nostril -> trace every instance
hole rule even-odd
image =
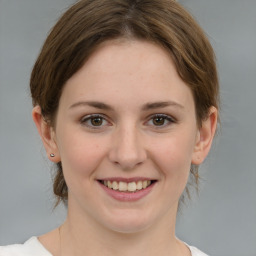
[[[108,157],[111,162],[116,165],[118,165],[123,169],[133,169],[135,166],[140,165],[147,159],[147,155],[145,150],[139,141],[139,138],[133,137],[133,138],[125,136],[115,136],[113,143],[109,152]]]

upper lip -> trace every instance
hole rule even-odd
[[[145,181],[150,180],[150,181],[155,180],[157,179],[154,179],[146,177],[133,177],[129,178],[121,177],[105,177],[107,178],[98,179],[96,180],[103,181],[109,181],[113,182],[111,181],[125,182],[129,183],[130,182]]]

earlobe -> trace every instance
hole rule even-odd
[[[45,120],[42,115],[40,106],[35,106],[32,111],[32,114],[33,120],[36,126],[43,143],[49,160],[56,163],[60,162],[60,158],[58,148],[57,146],[55,133],[53,127],[47,122]]]
[[[218,112],[216,108],[211,106],[207,120],[203,120],[201,128],[199,130],[197,137],[196,143],[193,154],[192,159],[192,164],[198,165],[202,163],[208,154],[210,150],[214,136],[216,131],[218,116]]]

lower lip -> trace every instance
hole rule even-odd
[[[143,198],[149,194],[155,185],[157,183],[155,182],[146,188],[135,192],[119,192],[121,191],[111,189],[102,184],[103,183],[98,182],[105,192],[110,196],[115,199],[119,201],[137,201]]]

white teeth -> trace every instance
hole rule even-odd
[[[125,182],[119,182],[119,191],[127,191],[128,184]]]
[[[111,181],[107,181],[107,184],[108,188],[112,188],[112,184]]]
[[[143,188],[142,185],[142,181],[138,181],[137,184],[137,188],[136,186],[137,190],[141,190]]]
[[[136,191],[137,187],[135,182],[131,182],[129,183],[128,184],[128,191],[132,192]]]
[[[114,181],[113,180],[112,187],[114,190],[118,190],[119,189],[119,185],[118,182]]]
[[[145,189],[147,186],[147,181],[143,181],[142,184],[143,189]]]
[[[116,181],[111,182],[111,181],[104,180],[103,183],[105,186],[109,188],[114,190],[118,190],[122,192],[127,192],[127,191],[131,192],[135,192],[146,188],[150,185],[151,185],[151,181],[149,180],[134,182],[129,182],[129,183],[121,181],[120,182]]]

